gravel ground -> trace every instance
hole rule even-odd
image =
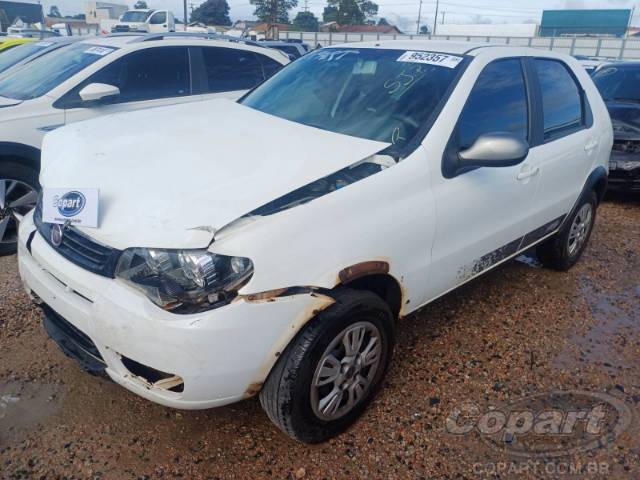
[[[0,478],[379,478],[566,478],[556,465],[593,462],[606,468],[598,473],[573,475],[577,478],[640,478],[640,198],[611,197],[602,205],[591,242],[581,262],[568,273],[559,273],[540,268],[532,257],[512,261],[401,321],[394,364],[379,396],[360,421],[343,435],[322,445],[306,446],[291,441],[270,424],[256,399],[209,411],[175,411],[146,401],[105,380],[84,374],[48,339],[42,327],[40,311],[30,304],[20,285],[15,256],[0,258]],[[471,400],[482,408],[534,394],[572,389],[607,393],[624,403],[634,416],[631,425],[610,444],[572,456],[543,459],[543,465],[555,467],[542,473],[533,470],[499,471],[500,465],[522,466],[522,459],[491,448],[475,433],[454,436],[445,429],[445,420],[457,405]]]

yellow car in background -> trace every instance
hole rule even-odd
[[[11,37],[0,37],[0,54],[5,51],[17,46],[21,45],[25,43],[36,41],[37,39],[33,38]]]

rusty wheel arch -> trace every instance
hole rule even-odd
[[[349,266],[340,271],[338,275],[338,282],[333,289],[346,288],[371,291],[381,297],[388,305],[395,318],[402,316],[402,309],[404,292],[398,280],[389,273],[389,262],[377,260],[373,261],[364,262]]]

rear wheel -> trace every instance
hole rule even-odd
[[[392,315],[386,303],[378,296],[369,291],[345,290],[336,292],[336,303],[322,312],[303,329],[287,348],[268,377],[260,395],[261,404],[272,421],[282,430],[294,439],[308,443],[322,442],[344,431],[360,416],[373,398],[385,375],[392,355],[394,336]]]
[[[0,255],[5,255],[15,253],[17,245],[18,225],[23,216],[35,207],[38,193],[40,187],[38,181],[38,172],[26,166],[13,163],[5,162],[0,164]]]
[[[595,222],[597,203],[597,197],[594,191],[583,196],[577,207],[566,221],[562,229],[555,236],[538,246],[537,255],[544,266],[562,271],[568,270],[578,261],[587,245]]]

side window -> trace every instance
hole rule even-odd
[[[264,80],[262,66],[255,53],[231,48],[217,47],[206,47],[202,49],[203,59],[208,86],[207,91],[211,93],[241,90],[248,90]]]
[[[486,66],[479,76],[462,111],[458,124],[459,144],[462,149],[469,148],[481,134],[501,132],[510,132],[525,140],[528,138],[528,103],[526,89],[521,62],[517,59],[496,60]]]
[[[262,64],[263,69],[264,73],[265,79],[269,78],[283,67],[283,65],[272,59],[264,55],[258,55],[259,58]]]
[[[167,13],[165,12],[159,12],[154,14],[150,20],[151,25],[152,24],[162,24],[166,23],[167,17]]]
[[[116,101],[118,103],[148,100],[182,96],[190,94],[190,85],[189,62],[187,47],[159,47],[137,51],[118,59],[95,74],[83,83],[83,86],[92,83],[103,83],[117,86],[120,90],[120,95]]]
[[[534,64],[538,77],[541,90],[544,125],[544,139],[547,140],[560,137],[580,127],[583,123],[583,117],[581,91],[566,66],[560,61],[545,59],[535,59]]]

